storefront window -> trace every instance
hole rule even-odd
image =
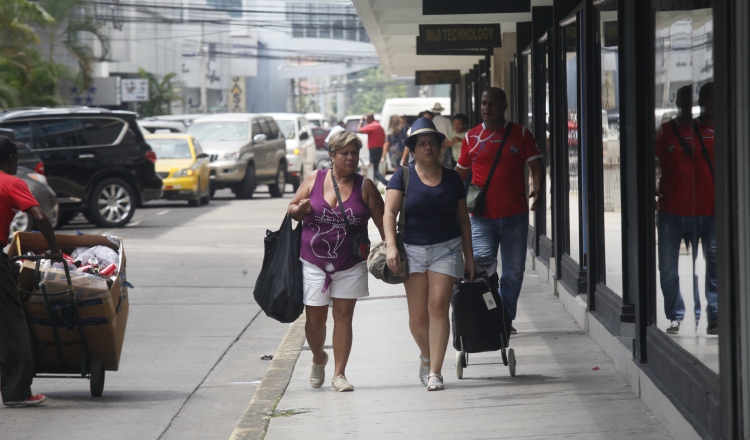
[[[568,170],[569,242],[568,253],[572,259],[580,264],[580,226],[579,175],[579,137],[578,92],[578,27],[577,22],[564,28],[565,40],[565,63],[567,114],[567,152]]]
[[[685,2],[684,10],[676,10],[681,1],[657,1],[655,40],[655,98],[657,209],[657,325],[710,368],[718,372],[717,321],[716,237],[715,218],[713,107],[713,16],[711,8],[693,9],[695,1]]]
[[[532,58],[531,51],[527,51],[529,52],[525,55],[527,87],[527,114],[526,127],[533,132],[534,128],[533,123],[533,84],[532,75],[534,68]],[[529,168],[526,169],[527,175],[527,194],[530,188],[533,188],[533,182],[532,175]],[[533,227],[535,224],[535,220],[536,216],[534,212],[530,212],[529,219],[529,224]],[[531,206],[531,200],[529,200],[529,206]]]
[[[545,186],[546,190],[545,207],[546,218],[545,227],[545,235],[551,239],[553,238],[552,227],[552,191],[551,168],[550,133],[550,117],[549,104],[550,100],[549,75],[549,53],[548,46],[545,42],[545,67],[544,71],[545,75],[545,138],[540,146],[543,146],[546,158],[546,179]]]
[[[617,16],[618,0],[611,0],[598,6],[599,19],[601,82],[601,106],[602,127],[604,216],[605,284],[618,295],[622,297],[623,290],[622,207],[621,186],[620,123],[619,72],[618,55],[619,37]]]

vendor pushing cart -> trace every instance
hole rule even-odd
[[[8,256],[3,251],[0,260],[0,389],[4,406],[30,406],[42,404],[46,399],[43,394],[31,394],[31,385],[35,372],[30,334],[14,279],[12,265]],[[5,249],[9,235],[10,225],[16,213],[22,211],[30,215],[49,245],[49,255],[60,256],[61,252],[49,221],[23,180],[13,177],[17,172],[18,164],[17,146],[10,138],[0,135],[0,241]]]

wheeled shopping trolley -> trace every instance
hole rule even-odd
[[[511,332],[511,318],[500,297],[498,289],[499,284],[497,273],[493,270],[491,275],[487,275],[488,271],[482,270],[475,275],[474,281],[458,280],[454,288],[451,302],[452,308],[452,316],[453,346],[457,351],[455,365],[458,379],[463,379],[463,370],[469,366],[469,353],[500,351],[504,365],[509,367],[510,375],[515,377],[516,371],[516,362],[514,350],[508,346]],[[484,267],[492,267],[485,262]],[[497,261],[492,259],[496,268]],[[480,261],[476,264],[480,268]]]
[[[98,397],[104,393],[105,371],[118,371],[119,363],[128,315],[128,284],[125,278],[125,259],[122,241],[119,237],[112,237],[117,243],[103,236],[88,235],[82,236],[55,235],[63,252],[70,253],[78,246],[107,246],[119,253],[117,273],[110,277],[103,277],[96,282],[96,277],[83,277],[79,274],[71,272],[63,258],[30,254],[43,252],[47,244],[41,234],[16,233],[9,254],[14,264],[20,264],[18,293],[30,332],[36,368],[36,378],[77,378],[88,379],[91,396]],[[59,268],[41,267],[41,260],[52,260]]]

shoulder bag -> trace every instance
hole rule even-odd
[[[405,203],[408,191],[409,167],[401,167],[403,187],[402,200],[397,225],[396,244],[399,254],[399,261],[401,269],[398,274],[394,274],[387,265],[387,248],[385,239],[373,248],[367,260],[367,266],[370,273],[376,278],[390,284],[400,284],[405,282],[409,276],[409,270],[403,238],[405,221]]]
[[[501,157],[508,138],[513,128],[514,123],[509,121],[503,138],[496,155],[492,166],[486,179],[484,187],[481,187],[475,184],[470,184],[467,193],[467,207],[469,212],[476,216],[483,216],[486,210],[486,193],[488,189],[495,170]]]

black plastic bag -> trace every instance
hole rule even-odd
[[[291,215],[286,215],[279,230],[274,232],[267,230],[264,242],[265,252],[261,271],[256,282],[254,293],[255,301],[268,316],[283,323],[294,322],[301,314],[304,308],[303,301],[303,289],[302,266],[300,259],[300,249],[302,226],[301,221],[293,230]]]

